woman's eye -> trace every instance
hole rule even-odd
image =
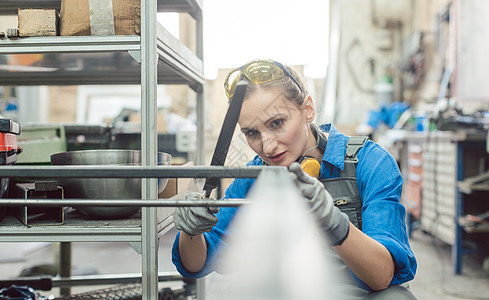
[[[260,133],[256,130],[248,130],[245,132],[245,136],[248,138],[256,138],[259,134]]]
[[[275,129],[280,128],[284,121],[283,119],[277,119],[272,121],[271,121],[269,125],[269,126],[271,129]]]

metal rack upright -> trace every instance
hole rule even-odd
[[[188,84],[197,94],[197,135],[199,144],[204,146],[203,81],[203,59],[202,0],[141,0],[141,36],[77,37],[43,37],[0,39],[0,62],[5,63],[0,70],[0,81],[4,85],[132,84],[141,84],[141,108],[142,112],[141,135],[142,165],[149,167],[156,166],[157,141],[156,120],[157,108],[156,104],[157,84]],[[140,221],[119,222],[108,229],[94,223],[75,224],[67,229],[61,226],[54,230],[41,227],[25,228],[21,236],[15,237],[14,233],[19,229],[9,224],[2,224],[2,231],[10,234],[2,235],[0,241],[84,241],[93,240],[92,232],[99,240],[110,241],[126,241],[140,244],[142,259],[143,299],[157,299],[158,287],[157,257],[158,237],[157,210],[153,207],[144,207]],[[156,20],[157,11],[187,12],[196,20],[197,42],[196,55],[168,33]],[[0,2],[0,12],[4,15],[16,13],[18,8],[60,8],[61,0],[43,0],[39,1],[25,0],[6,0]],[[34,67],[18,68],[8,64],[10,56],[19,54],[42,54],[43,58]],[[157,182],[155,178],[144,178],[142,186],[142,200],[157,200]],[[196,154],[196,164],[202,164],[204,155],[202,146]],[[109,61],[110,64],[100,68],[98,64]],[[75,58],[78,65],[71,64]]]

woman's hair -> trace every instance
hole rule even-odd
[[[285,95],[287,99],[296,102],[296,104],[301,105],[308,94],[306,89],[304,83],[302,76],[296,72],[293,68],[289,66],[284,64],[284,66],[296,80],[299,84],[302,92],[294,81],[290,77],[285,74],[282,78],[268,82],[257,85],[253,84],[248,84],[246,92],[246,95],[249,96],[261,89],[277,88],[277,87],[281,89]],[[243,79],[248,80],[244,75]]]

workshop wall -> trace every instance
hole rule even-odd
[[[339,25],[340,44],[338,54],[338,77],[336,107],[333,121],[341,128],[354,135],[356,126],[365,122],[368,111],[376,108],[384,102],[398,101],[416,105],[419,100],[430,100],[437,96],[441,74],[440,70],[442,63],[440,55],[435,48],[436,33],[444,23],[437,23],[437,16],[450,1],[446,0],[425,1],[421,0],[401,0],[397,1],[381,0],[360,1],[356,0],[340,1]],[[336,18],[333,8],[331,18]],[[332,7],[337,0],[331,0]],[[449,47],[445,47],[443,51],[449,51]],[[406,72],[411,67],[412,73]],[[449,58],[448,54],[441,56]],[[390,92],[385,91],[390,88]]]

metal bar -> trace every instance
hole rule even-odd
[[[157,158],[157,85],[158,71],[157,67],[158,61],[156,29],[157,0],[141,0],[141,114],[142,118],[141,125],[141,140],[142,166],[146,166],[153,167],[158,165]],[[155,207],[146,207],[142,209],[142,300],[158,299],[158,244],[157,221],[157,212]],[[143,200],[157,198],[157,181],[155,177],[142,179],[141,196]]]
[[[203,85],[196,90],[197,94],[196,112],[197,134],[197,145],[199,145],[196,150],[195,155],[195,160],[197,165],[203,165],[205,161],[205,112],[204,89]],[[199,5],[199,18],[196,18],[196,47],[196,54],[199,59],[203,60],[203,22],[201,13],[200,4]]]
[[[205,102],[203,94],[203,87],[199,87],[201,88],[197,91],[196,116],[196,123],[197,127],[196,136],[196,142],[198,146],[195,150],[195,161],[197,165],[203,165],[205,162],[205,148],[206,150],[205,141]]]
[[[202,18],[202,11],[203,5],[202,0],[159,0],[158,3],[158,12],[178,12],[189,13],[193,18],[197,20]]]
[[[52,278],[52,287],[72,287],[76,286],[99,285],[120,284],[124,283],[128,283],[141,282],[142,278],[142,274],[138,273],[139,274],[122,274],[100,275],[79,276],[63,277],[56,277]],[[159,272],[158,275],[158,281],[180,281],[184,279],[181,275],[175,272]]]
[[[98,207],[105,207],[109,206],[122,207],[198,207],[237,207],[249,203],[249,200],[241,199],[229,199],[216,201],[210,200],[197,201],[191,200],[176,200],[160,199],[156,200],[136,199],[66,199],[8,199],[0,198],[0,206],[45,206],[66,206],[85,207],[89,206]]]
[[[134,225],[134,227],[100,227],[96,228],[87,226],[50,226],[36,227],[14,226],[2,227],[1,242],[85,242],[89,241],[94,242],[141,242],[141,227]]]
[[[196,45],[196,56],[202,60],[204,56],[204,44],[203,39],[204,41],[203,34],[203,20],[202,15],[199,11],[199,13],[195,19],[196,19],[196,40],[197,38]]]
[[[59,264],[58,267],[59,275],[62,277],[71,277],[72,273],[72,242],[59,242],[58,260]],[[65,296],[71,295],[71,286],[67,286],[60,289],[60,295]]]
[[[0,47],[0,54],[27,54],[32,53],[36,54],[49,53],[71,53],[94,52],[111,52],[134,51],[139,51],[141,40],[139,36],[106,36],[102,37],[92,36],[84,37],[33,37],[18,39],[2,39],[2,47]]]
[[[159,59],[164,63],[167,64],[185,74],[194,76],[202,85],[205,80],[203,74],[203,65],[202,58],[195,55],[190,49],[185,46],[162,26],[159,22],[157,25],[157,50],[159,55]]]
[[[459,188],[455,185],[455,214],[454,218],[455,226],[454,230],[455,240],[452,246],[451,252],[452,262],[454,270],[454,274],[462,274],[463,258],[463,237],[462,228],[459,222],[459,218],[463,213],[464,205],[463,196]],[[463,163],[464,161],[464,148],[462,142],[458,142],[456,145],[457,153],[457,170],[456,181],[461,181],[465,178],[463,173],[464,167]]]
[[[283,168],[285,167],[257,166],[248,167],[200,166],[187,167],[175,166],[104,166],[98,165],[88,166],[2,166],[0,169],[0,177],[13,177],[46,178],[50,177],[65,178],[178,178],[205,178],[209,177],[228,178],[256,178],[261,171],[265,168]]]

